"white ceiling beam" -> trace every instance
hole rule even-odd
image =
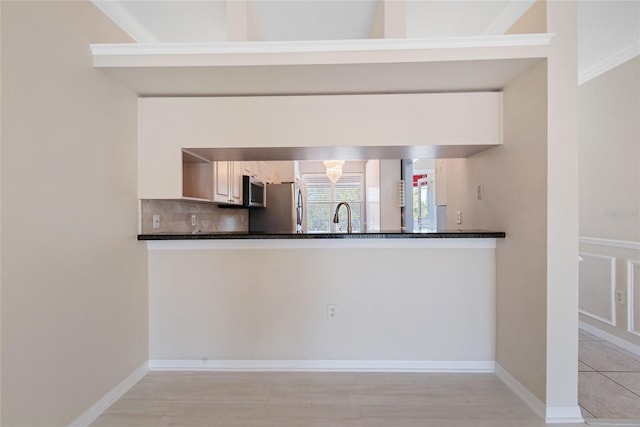
[[[372,24],[370,33],[369,38],[375,39],[380,38],[384,38],[384,8],[385,0],[377,0],[375,15]]]
[[[248,0],[226,0],[226,37],[227,41],[248,41]]]
[[[226,41],[262,41],[264,39],[254,1],[250,0],[226,0]]]
[[[378,0],[369,38],[406,38],[406,4],[404,0]]]
[[[384,0],[384,38],[406,38],[406,4],[404,0]]]
[[[264,33],[260,22],[259,14],[257,10],[255,0],[247,0],[247,39],[250,41],[265,41]]]
[[[485,29],[482,34],[485,35],[498,35],[505,34],[508,29],[512,27],[515,22],[536,3],[536,0],[520,0],[518,1],[511,1],[507,3],[503,9],[498,15]]]

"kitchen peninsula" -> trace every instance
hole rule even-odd
[[[494,371],[495,349],[495,246],[504,233],[484,231],[448,231],[428,233],[377,232],[369,233],[251,234],[245,232],[181,234],[171,233],[139,235],[138,240],[145,240],[149,250],[150,366],[155,369],[272,370],[456,371],[489,372]]]

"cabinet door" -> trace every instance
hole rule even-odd
[[[214,182],[214,196],[213,198],[215,202],[226,203],[231,202],[230,185],[229,166],[231,162],[225,161],[219,161],[214,163],[215,167]]]
[[[234,204],[242,205],[243,187],[243,162],[229,162],[230,166],[230,177],[231,175],[230,183],[232,187],[230,191]]]

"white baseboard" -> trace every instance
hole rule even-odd
[[[580,408],[577,404],[574,406],[567,406],[559,407],[547,406],[546,411],[545,422],[548,424],[554,424],[583,423],[584,419],[582,416]]]
[[[630,352],[636,355],[640,356],[640,346],[636,345],[617,336],[596,327],[581,321],[579,323],[579,327],[589,333],[609,342]]]
[[[640,420],[636,419],[625,419],[603,418],[590,418],[586,420],[589,426],[610,426],[614,427],[629,426],[637,427],[640,426]]]
[[[557,407],[547,406],[534,395],[519,381],[503,368],[500,364],[496,363],[495,370],[496,375],[517,395],[541,418],[548,424],[565,423],[580,423],[584,422],[578,405],[567,407]]]
[[[495,361],[414,361],[378,360],[210,360],[152,360],[148,362],[149,370],[156,371],[269,371],[277,372],[282,371],[350,372],[494,372],[495,366]]]
[[[129,375],[120,383],[99,400],[91,407],[72,422],[70,423],[69,427],[82,427],[90,425],[94,421],[108,408],[121,397],[143,377],[148,371],[148,363],[146,362]]]
[[[495,372],[498,377],[517,395],[542,419],[546,418],[546,408],[544,403],[542,402],[525,387],[498,363],[495,364]]]

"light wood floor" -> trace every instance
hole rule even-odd
[[[301,427],[533,427],[541,427],[545,425],[530,409],[493,374],[313,373],[221,373],[151,372],[91,425],[98,427],[150,426]],[[565,424],[561,426],[576,426],[584,424]]]

